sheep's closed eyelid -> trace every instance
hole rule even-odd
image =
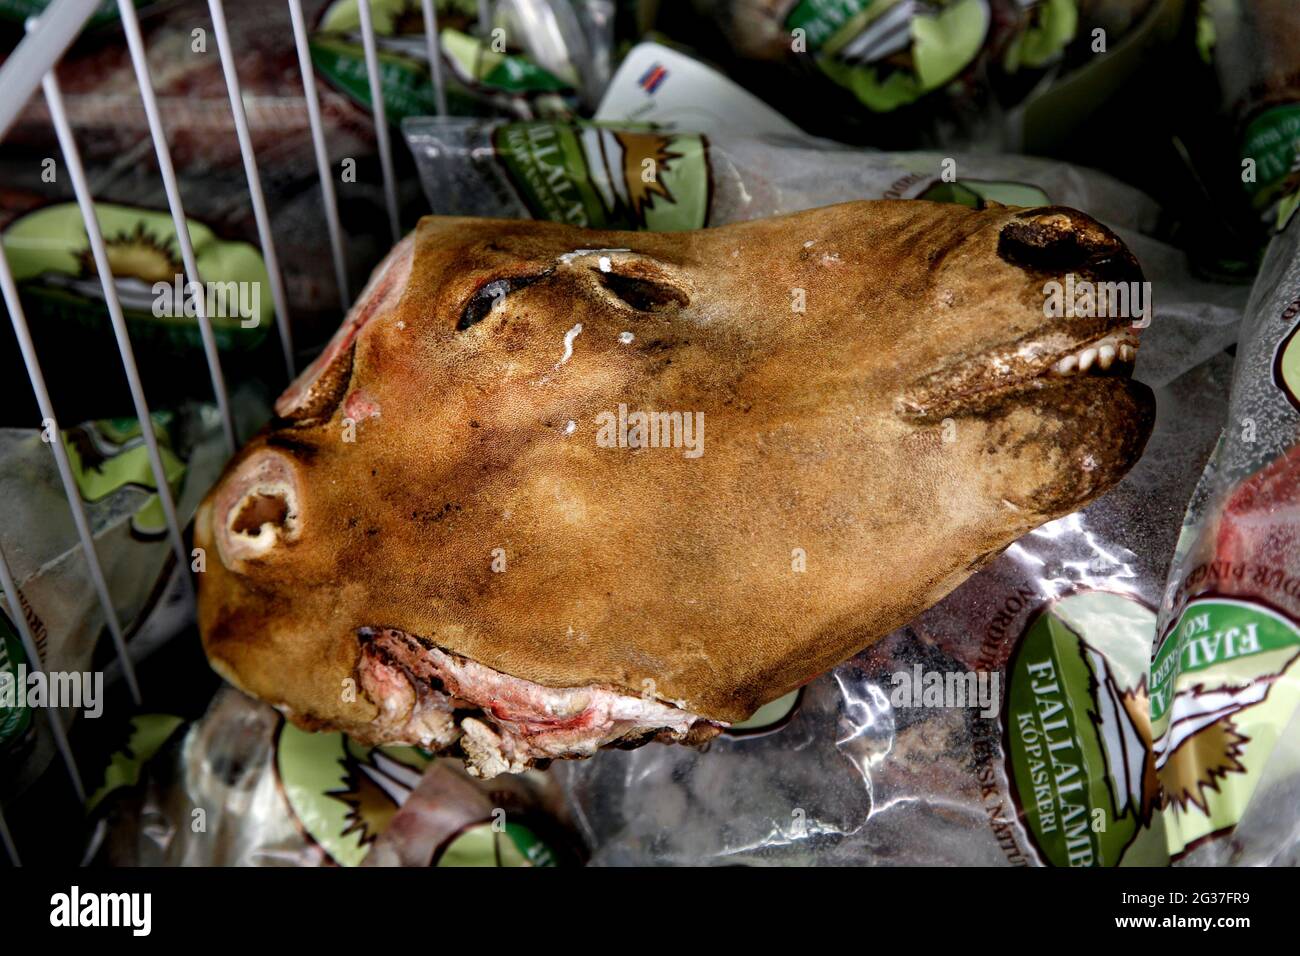
[[[662,279],[613,271],[602,271],[598,274],[601,284],[629,307],[642,312],[661,312],[689,305],[689,295],[674,283]]]
[[[456,331],[465,331],[485,318],[496,304],[509,294],[534,283],[552,274],[553,269],[538,274],[512,277],[503,277],[489,280],[482,285],[471,295],[462,308],[456,327]]]

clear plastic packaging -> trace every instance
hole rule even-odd
[[[1192,864],[1295,865],[1300,861],[1300,636],[1300,226],[1295,220],[1271,242],[1243,321],[1228,417],[1222,440],[1191,501],[1159,616],[1159,640],[1151,666],[1151,709],[1170,851],[1176,861]]]
[[[359,865],[556,866],[578,862],[578,845],[562,820],[553,780],[539,773],[506,777],[487,785],[467,777],[457,760],[439,760],[412,747],[362,747],[339,733],[309,733],[292,726],[271,707],[224,686],[201,719],[190,723],[165,713],[136,716],[121,749],[109,756],[103,786],[92,795],[89,806],[100,837],[92,852],[95,862],[117,866],[160,865],[354,866]]]

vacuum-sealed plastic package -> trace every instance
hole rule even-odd
[[[1175,35],[1183,9],[1182,0],[920,0],[898,3],[860,0],[697,0],[696,6],[717,23],[738,56],[784,68],[811,96],[839,88],[845,92],[844,122],[884,128],[881,118],[901,113],[908,118],[889,127],[893,135],[928,144],[990,144],[1015,148],[1055,143],[1124,84],[1146,58]]]
[[[918,198],[978,205],[990,201],[1013,205],[1070,204],[1084,209],[1110,226],[1151,232],[1158,224],[1159,208],[1138,191],[1100,173],[1030,157],[875,152],[849,148],[811,138],[714,136],[695,131],[585,123],[527,122],[420,117],[402,124],[432,210],[436,214],[551,219],[581,226],[666,231],[697,229],[861,198]]]
[[[103,612],[94,590],[48,440],[60,440],[64,444],[128,648],[139,650],[136,643],[149,633],[144,623],[169,605],[167,583],[175,564],[166,537],[167,531],[153,475],[137,419],[88,420],[58,433],[36,429],[0,429],[0,492],[7,504],[5,550],[19,593],[0,598],[0,641],[5,651],[0,669],[17,685],[18,676],[34,673],[11,619],[25,615],[47,671],[86,673],[94,670],[117,677]],[[186,520],[221,469],[226,451],[214,406],[189,405],[176,412],[155,412],[153,426],[181,521]],[[46,721],[18,694],[11,700],[0,694],[0,795],[7,800],[30,785],[53,759],[53,743]],[[187,606],[181,620],[193,613]],[[102,695],[94,708],[103,708]],[[62,714],[70,722],[72,710]]]
[[[1142,351],[1155,350],[1138,375],[1160,389],[1160,417],[1146,457],[1112,495],[1027,537],[917,621],[713,742],[706,752],[654,747],[551,768],[596,862],[993,862],[1098,865],[1162,862],[1166,857],[1146,729],[1144,682],[1165,558],[1177,533],[1180,508],[1150,508],[1150,501],[1183,501],[1217,434],[1226,387],[1226,358],[1201,361],[1213,335],[1231,336],[1236,312],[1226,296],[1212,306],[1160,240],[1160,211],[1140,194],[1099,174],[1035,160],[822,150],[805,141],[710,140],[693,134],[599,127],[419,120],[405,124],[426,178],[458,173],[463,188],[432,193],[457,198],[465,214],[582,215],[590,225],[617,222],[658,229],[717,224],[863,196],[1084,207],[1131,236],[1158,294]],[[284,731],[277,716],[219,698],[208,719],[179,739],[164,724],[141,730],[159,745],[158,778],[136,775],[107,831],[122,860],[233,862],[416,862],[441,860],[440,828],[470,811],[448,812],[465,783],[437,778],[411,753],[366,752],[335,735]],[[504,844],[492,836],[492,855],[537,862],[565,855],[562,846],[506,812]],[[371,785],[390,795],[368,859],[359,850],[345,794],[371,793]],[[297,805],[283,754],[321,746],[320,798]],[[211,770],[225,762],[256,771],[234,783]],[[192,830],[195,810],[204,810],[210,829]],[[249,759],[231,759],[243,744],[255,748]],[[1063,739],[1076,751],[1064,763]]]
[[[613,37],[613,3],[609,0],[501,0],[491,6],[491,23],[478,23],[480,5],[472,0],[438,0],[435,6],[438,31],[436,43],[448,112],[460,115],[495,113],[522,118],[567,116],[591,108],[609,77]],[[425,20],[421,0],[376,0],[370,5],[376,41],[382,64],[380,87],[389,121],[438,111],[439,104],[432,85]],[[357,0],[334,0],[322,8],[311,39],[313,62],[323,77],[367,111],[371,103]]]
[[[556,866],[577,863],[579,847],[562,818],[553,781],[538,773],[501,778],[489,787],[466,776],[457,761],[439,760],[413,747],[365,747],[338,733],[309,733],[293,726],[269,706],[223,686],[202,718],[191,723],[169,714],[142,714],[131,720],[118,749],[106,757],[87,807],[101,834],[93,860],[110,865],[290,865]]]
[[[865,196],[1080,207],[1108,223],[1134,248],[1154,289],[1154,312],[1143,334],[1137,377],[1158,389],[1156,430],[1140,463],[1118,488],[1086,509],[1028,535],[916,621],[710,744],[706,753],[652,748],[556,766],[597,863],[837,862],[1103,865],[1167,863],[1147,706],[1147,668],[1167,563],[1180,527],[1181,507],[1222,428],[1231,362],[1220,350],[1232,341],[1245,293],[1199,281],[1189,274],[1180,252],[1160,240],[1160,211],[1140,193],[1093,172],[1027,158],[870,153],[822,148],[805,140],[754,140],[628,128],[411,120],[404,125],[435,212],[470,215],[522,216],[646,228],[695,228]],[[709,187],[692,193],[692,177]]]
[[[110,0],[53,70],[87,169],[125,322],[156,412],[152,421],[124,420],[118,357],[108,343],[103,294],[40,94],[20,110],[0,160],[0,239],[66,427],[36,422],[17,352],[0,348],[0,487],[9,510],[1,537],[18,586],[0,595],[0,804],[25,860],[45,850],[56,825],[91,865],[421,866],[732,865],[1122,866],[1300,864],[1300,225],[1300,6],[1292,0],[695,0],[690,6],[612,0],[302,0],[321,121],[311,129],[287,9],[227,0],[234,62],[217,54],[203,0],[138,0],[148,60],[201,274],[244,299],[209,308],[243,438],[271,416],[265,400],[282,386],[267,268],[278,260],[300,358],[331,331],[348,304],[326,262],[320,175],[336,185],[350,291],[423,205],[436,215],[547,220],[595,229],[687,232],[868,198],[1034,209],[1050,233],[1052,206],[1082,210],[1118,235],[1142,267],[1130,300],[1141,346],[1117,324],[1049,373],[1102,372],[1115,359],[1156,394],[1155,419],[1087,425],[1120,444],[1151,431],[1142,457],[1110,491],[1000,550],[974,547],[957,562],[965,582],[903,626],[748,717],[677,745],[587,734],[589,760],[559,749],[534,763],[462,766],[456,750],[360,743],[277,692],[287,673],[309,675],[333,701],[334,681],[310,646],[287,672],[276,655],[259,701],[223,681],[258,689],[214,654],[206,591],[201,637],[184,564],[176,565],[140,429],[158,436],[181,523],[201,564],[212,528],[256,537],[301,523],[300,507],[254,488],[223,521],[188,523],[230,460],[209,386],[137,83]],[[1198,174],[1187,206],[1172,210],[1103,172],[995,149],[1079,156],[1080,127],[1133,76],[1161,74],[1169,40],[1195,26],[1215,55],[1248,200],[1273,235],[1254,288],[1207,281],[1185,255],[1187,231],[1224,218]],[[30,624],[45,668],[104,678],[108,719],[66,707],[68,776],[41,703],[13,696],[33,667],[14,624]],[[129,697],[47,442],[66,450],[145,699]],[[1147,114],[1146,90],[1129,84],[1133,102],[1089,125],[1088,153],[1172,197],[1188,191],[1125,162]],[[344,627],[336,660],[343,684],[398,675],[384,655],[400,635],[437,631],[388,621],[383,632]],[[729,93],[677,48],[641,43],[614,72],[634,15],[736,70]],[[292,569],[273,583],[296,627],[311,599],[337,624],[337,582]],[[591,690],[591,652],[577,653],[580,681],[525,681],[510,661],[491,676],[540,693],[525,718],[553,726],[552,690]],[[380,417],[362,384],[395,380],[361,337],[337,403]],[[568,363],[581,327],[564,286],[542,284],[543,305]],[[243,162],[256,162],[272,216],[277,256],[261,249]],[[815,637],[846,644],[780,685],[781,691],[866,643],[838,617]],[[339,531],[363,553],[384,555],[414,524],[398,526]],[[947,249],[903,256],[917,277],[888,290],[899,297],[934,279]],[[0,0],[0,31],[14,37],[47,0]],[[410,149],[379,158],[374,108],[381,102]],[[270,607],[262,582],[232,564],[225,579],[250,608]],[[248,137],[235,137],[223,65],[243,82]],[[784,227],[812,262],[843,264],[798,222]],[[453,721],[482,700],[425,679]],[[231,614],[222,640],[249,643],[275,631]],[[881,153],[805,135],[802,128],[852,141],[931,150]],[[958,399],[936,442],[980,415]],[[927,492],[927,474],[898,474],[888,490]],[[1152,140],[1184,153],[1176,124],[1152,126]],[[490,296],[470,292],[461,325],[474,325]],[[368,71],[362,20],[373,25],[378,74]],[[307,544],[330,563],[339,547],[331,532]],[[555,251],[564,282],[572,247],[591,245],[577,235]],[[1027,401],[1021,412],[1039,439],[1043,409]],[[451,221],[435,228],[497,233],[497,226]],[[997,467],[1033,477],[1033,465],[1010,456]],[[997,253],[1008,261],[1020,237],[1000,232]],[[1069,461],[1089,473],[1098,463],[1086,447]],[[860,531],[866,511],[827,518]],[[404,706],[403,683],[377,710]],[[809,499],[795,475],[778,490]],[[352,602],[371,614],[382,589]],[[888,588],[927,571],[905,567]],[[979,287],[984,313],[1002,301]],[[402,215],[390,230],[385,193]],[[313,133],[327,140],[318,171]]]
[[[1151,714],[1169,849],[1175,861],[1193,864],[1295,864],[1300,861],[1300,627],[1300,227],[1293,221],[1270,245],[1243,321],[1229,415],[1221,442],[1191,501],[1159,616],[1159,634],[1150,669]]]
[[[1116,228],[1134,248],[1157,295],[1139,359],[1138,376],[1161,389],[1157,430],[1141,463],[1119,488],[1083,512],[1032,533],[916,622],[809,686],[775,733],[720,738],[702,755],[644,751],[556,769],[566,780],[598,862],[718,862],[729,859],[837,861],[867,857],[882,862],[1041,862],[1068,865],[1166,862],[1146,707],[1146,672],[1165,567],[1180,525],[1177,509],[1151,503],[1180,501],[1219,434],[1229,362],[1216,354],[1234,336],[1242,294],[1191,278],[1179,252],[1149,235],[1159,231],[1159,210],[1139,193],[1093,172],[1025,158],[862,153],[793,140],[712,139],[691,133],[546,124],[485,124],[414,120],[404,126],[436,212],[543,218],[641,228],[694,228],[864,196],[1080,207]],[[950,678],[986,702],[979,708],[925,705],[927,686]],[[894,696],[907,683],[917,706]],[[1072,762],[1053,761],[1070,741]],[[655,175],[639,179],[645,159]]]

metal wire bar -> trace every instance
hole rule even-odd
[[[325,140],[301,0],[288,0],[315,156],[322,193],[335,274],[340,296],[340,306],[345,311],[351,305],[343,241],[333,180]]]
[[[380,156],[386,202],[393,242],[399,242],[401,235],[390,141],[371,11],[371,0],[358,0],[358,6],[375,130]]]
[[[209,0],[209,9],[213,22],[219,54],[227,87],[262,253],[265,260],[284,356],[288,381],[292,381],[295,377],[292,339],[288,308],[265,201],[230,42],[227,23],[222,0]]]
[[[13,618],[28,659],[28,666],[34,671],[45,672],[36,644],[25,616],[21,608],[22,601],[12,575],[2,546],[0,546],[0,587],[9,598],[10,606],[14,611]],[[84,804],[86,797],[84,786],[69,745],[66,733],[59,716],[58,707],[44,707],[55,743],[68,773],[79,802]]]
[[[447,109],[441,64],[439,34],[434,0],[422,0],[422,4],[427,52],[430,64],[431,79],[434,92],[437,115],[446,116]]]
[[[54,433],[50,444],[87,565],[88,573],[116,649],[122,661],[123,672],[134,701],[139,704],[141,699],[134,669],[126,652],[123,634],[94,543],[93,535],[56,418],[19,296],[6,256],[0,248],[0,288],[35,396],[44,426],[52,426]],[[11,595],[17,593],[5,587]]]
[[[235,453],[236,437],[218,351],[195,258],[168,144],[161,122],[135,9],[131,0],[118,0],[118,8],[162,177],[187,279],[197,290],[193,299],[210,376],[230,456]]]
[[[0,66],[0,90],[4,93],[0,99],[0,141],[3,139],[24,108],[46,73],[52,69],[78,35],[98,5],[99,0],[54,0],[41,15],[47,26],[39,35],[25,38]]]
[[[133,351],[98,219],[75,139],[68,121],[56,75],[52,70],[43,81],[44,92],[56,134],[81,212],[134,407],[165,518],[170,544],[188,587],[192,589],[193,583],[187,571],[188,559],[172,493]],[[125,656],[124,645],[119,653]]]
[[[477,0],[477,30],[480,41],[474,53],[473,77],[480,79],[484,74],[484,61],[491,48],[492,12],[492,5],[491,0]]]

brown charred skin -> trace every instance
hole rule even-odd
[[[199,623],[212,664],[241,687],[280,705],[301,723],[363,734],[378,711],[364,694],[348,695],[364,628],[396,628],[514,677],[551,687],[598,685],[638,696],[645,691],[715,721],[738,721],[909,620],[958,585],[976,565],[1034,527],[1079,508],[1117,482],[1140,454],[1153,420],[1150,392],[1117,376],[1041,380],[953,407],[946,422],[900,414],[896,403],[907,390],[943,388],[945,371],[1001,345],[1062,328],[1083,342],[1107,324],[1044,318],[1043,275],[1113,261],[1128,275],[1132,256],[1104,228],[1076,211],[967,208],[919,202],[851,203],[689,234],[590,232],[542,222],[426,218],[405,248],[410,278],[356,333],[343,392],[302,420],[280,420],[248,444],[198,511],[196,545],[241,557],[210,561],[200,580]],[[691,459],[679,448],[607,448],[597,444],[597,415],[638,410],[704,413],[704,453]],[[229,548],[232,514],[252,475],[290,475],[293,525],[260,555]],[[476,293],[504,278],[510,290],[458,330]]]

